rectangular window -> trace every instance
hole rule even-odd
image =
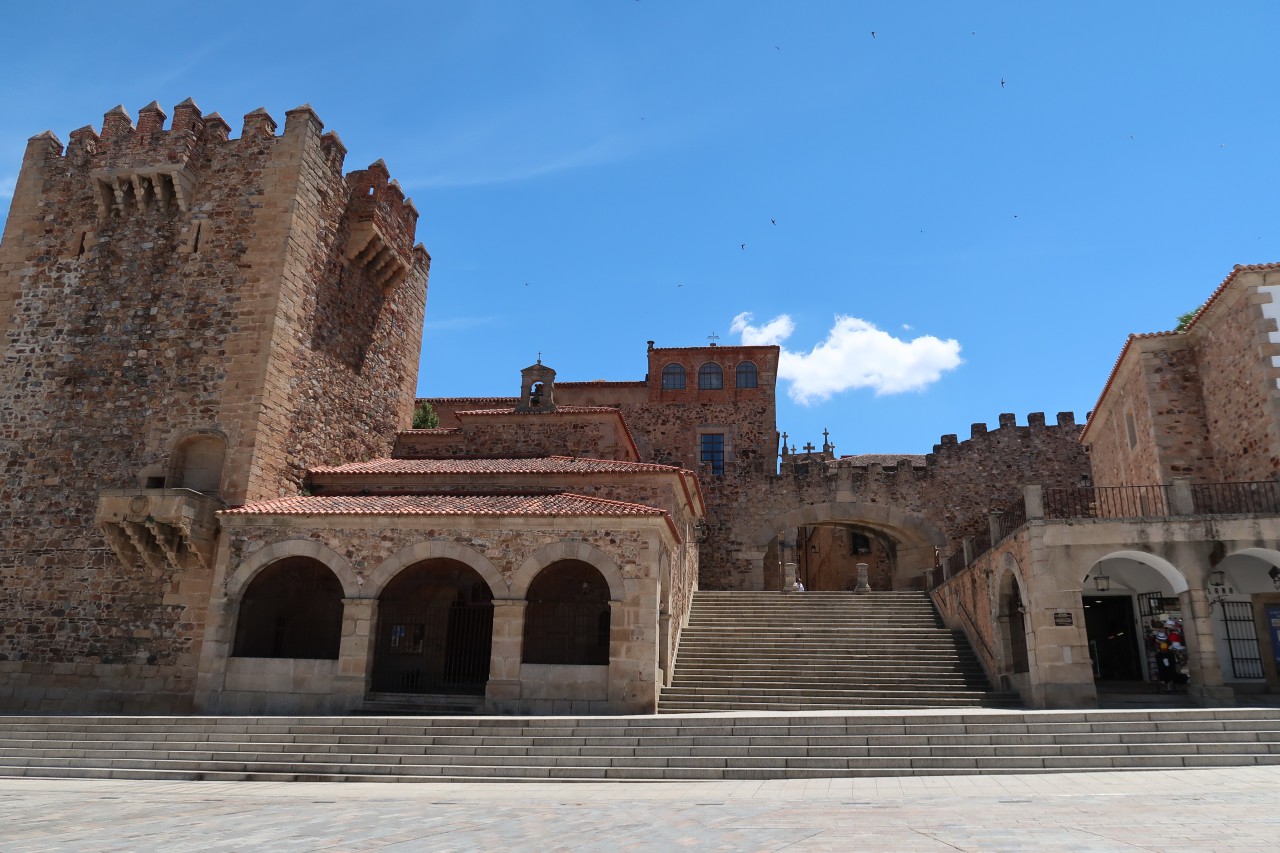
[[[723,475],[725,458],[725,436],[721,433],[705,433],[700,435],[700,461],[711,465],[711,473],[716,476]]]
[[[1128,445],[1130,449],[1134,448],[1137,442],[1137,437],[1136,432],[1135,421],[1132,413],[1126,412],[1124,417],[1127,431]]]

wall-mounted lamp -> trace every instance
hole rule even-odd
[[[1110,580],[1109,576],[1099,574],[1094,577],[1095,586],[1098,592],[1106,592],[1110,590]]]
[[[1208,578],[1208,582],[1209,586],[1223,587],[1225,584],[1226,579],[1224,570],[1216,569],[1209,573]]]
[[[694,538],[699,544],[707,542],[709,535],[709,527],[705,520],[699,519],[694,522],[693,526]]]
[[[815,554],[819,552],[819,547],[817,543],[813,543],[810,547],[810,551]]]

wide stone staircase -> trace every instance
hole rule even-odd
[[[0,776],[243,781],[400,781],[725,780],[872,776],[1025,773],[1128,769],[1161,769],[1280,764],[1280,709],[1257,709],[1031,712],[982,710],[931,712],[567,718],[167,717],[0,717]]]
[[[683,629],[670,686],[660,691],[660,713],[937,708],[957,708],[979,706],[1014,707],[1020,704],[1017,694],[994,691],[963,634],[944,628],[927,596],[918,592],[808,592],[804,593],[699,591],[694,594],[688,625]]]

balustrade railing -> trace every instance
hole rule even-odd
[[[1027,522],[1027,517],[1025,499],[1020,497],[998,514],[1001,541]]]
[[[1146,517],[1169,515],[1170,502],[1167,485],[1141,485],[1137,486],[1067,488],[1044,488],[1044,503],[1045,517],[1049,519],[1089,518],[1113,519]]]
[[[1256,482],[1197,484],[1191,485],[1192,502],[1195,514],[1228,514],[1273,513],[1280,512],[1280,483],[1273,481],[1260,481]]]

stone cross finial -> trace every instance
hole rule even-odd
[[[823,452],[830,453],[834,446],[829,442],[829,431],[824,427],[823,434],[824,438],[823,447]]]
[[[719,336],[715,333],[711,333],[708,337],[711,346],[717,346],[716,341],[719,341]]]
[[[802,449],[808,453],[812,453],[816,449],[812,442],[808,442]]]

